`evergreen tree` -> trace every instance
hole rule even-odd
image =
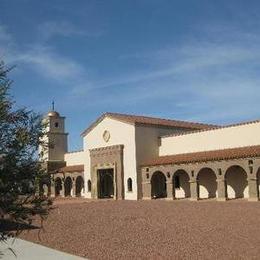
[[[12,82],[8,77],[10,69],[5,66],[4,62],[0,62],[0,241],[6,240],[10,236],[15,236],[19,234],[25,226],[31,225],[35,217],[38,216],[43,220],[46,218],[51,207],[51,200],[46,196],[39,194],[39,185],[48,177],[46,171],[39,162],[38,157],[38,148],[44,133],[44,127],[42,124],[41,116],[25,108],[15,109],[15,103],[9,92]]]

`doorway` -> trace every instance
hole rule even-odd
[[[112,169],[101,169],[97,171],[98,177],[98,194],[99,198],[113,198],[114,196],[114,170]]]

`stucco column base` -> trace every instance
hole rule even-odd
[[[193,197],[189,198],[190,201],[199,201],[199,198],[191,198]]]
[[[146,200],[151,200],[151,197],[144,197],[141,199]]]
[[[227,198],[222,198],[224,197],[220,198],[217,198],[217,201],[222,202],[228,201],[227,200]]]
[[[197,181],[195,180],[191,180],[190,183],[190,189],[191,195],[190,200],[193,201],[197,201],[199,199],[198,196],[198,188]]]
[[[257,185],[258,187],[257,179],[255,178],[251,178],[253,179],[248,179],[248,180],[249,196],[248,201],[258,201],[258,189]]]
[[[259,198],[248,198],[248,201],[251,202],[255,202],[259,201]]]

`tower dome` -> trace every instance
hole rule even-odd
[[[52,117],[60,117],[60,114],[58,112],[51,110],[53,111],[49,111],[47,115],[47,116]]]
[[[52,101],[52,110],[48,112],[47,116],[50,117],[60,117],[60,114],[56,111],[55,110],[55,105],[54,107],[55,103],[56,102]]]

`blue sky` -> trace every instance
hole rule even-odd
[[[66,117],[66,124],[69,135],[70,150],[81,149],[80,133],[101,114],[106,111],[146,115],[177,119],[223,124],[260,118],[259,112],[260,88],[260,1],[220,0],[216,1],[186,0],[102,0],[90,1],[80,0],[76,1],[58,0],[0,0],[0,56],[8,65],[17,64],[16,69],[9,75],[13,80],[12,93],[19,106],[26,106],[43,114],[50,109],[51,101],[55,100],[57,110]]]

